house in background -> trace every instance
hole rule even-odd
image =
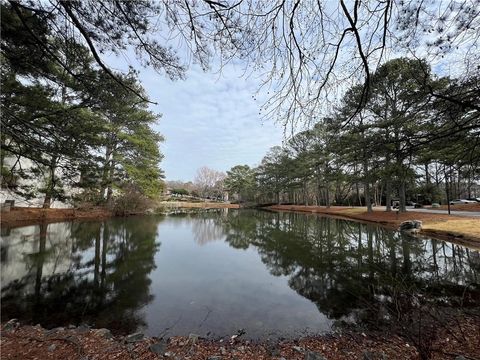
[[[39,190],[44,187],[47,182],[46,178],[43,174],[33,171],[34,165],[30,159],[24,158],[5,157],[3,160],[3,169],[10,169],[14,167],[21,170],[26,176],[21,179],[12,175],[9,179],[6,171],[2,171],[2,175],[0,193],[0,203],[4,203],[9,200],[13,200],[15,206],[28,207],[42,207],[45,199],[43,192]],[[74,207],[72,203],[66,201],[52,200],[50,208],[67,208]],[[67,197],[80,193],[81,189],[66,185],[63,187]],[[61,172],[57,170],[56,175],[61,179]]]

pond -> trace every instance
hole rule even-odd
[[[197,334],[210,337],[233,335],[242,330],[247,338],[294,337],[305,334],[327,333],[340,326],[392,326],[419,302],[454,308],[478,308],[480,301],[480,255],[478,251],[436,240],[413,238],[378,226],[309,214],[223,209],[189,214],[119,218],[101,221],[67,222],[2,229],[1,250],[2,321],[12,318],[46,327],[86,324],[97,327],[105,327],[120,335],[140,331],[152,336]]]

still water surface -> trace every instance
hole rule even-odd
[[[480,256],[477,251],[431,239],[415,239],[377,226],[313,215],[224,209],[193,214],[140,217],[102,221],[69,222],[2,229],[1,250],[2,321],[12,318],[49,327],[86,323],[96,327],[106,327],[120,335],[140,331],[152,336],[198,334],[211,337],[231,335],[243,328],[249,338],[288,337],[308,333],[325,333],[342,324],[367,324],[394,321],[399,294],[409,295],[436,303],[467,306],[478,306],[479,293]]]

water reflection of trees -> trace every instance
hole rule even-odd
[[[194,240],[197,245],[205,245],[211,242],[219,241],[223,239],[225,235],[223,223],[223,219],[228,216],[229,208],[218,209],[191,208],[193,209],[173,209],[168,214],[170,218],[174,220],[170,223],[176,228],[187,227],[191,227]]]
[[[301,295],[315,303],[319,310],[332,319],[376,326],[393,326],[392,322],[402,322],[414,328],[416,309],[426,304],[450,307],[478,307],[480,303],[480,254],[460,246],[432,240],[421,241],[378,227],[310,215],[291,213],[275,213],[244,210],[225,213],[209,212],[194,214],[177,214],[171,224],[183,227],[183,221],[192,226],[195,241],[200,244],[224,238],[230,246],[239,249],[255,248],[271,274],[288,276],[289,286]],[[104,222],[66,223],[36,226],[31,232],[35,234],[33,239],[27,235],[12,234],[16,242],[2,241],[2,316],[6,318],[16,317],[49,326],[86,322],[125,333],[134,331],[145,322],[138,310],[151,301],[149,273],[155,268],[154,256],[159,247],[156,243],[158,218],[148,217],[140,219],[115,220]],[[17,269],[19,263],[25,268]]]
[[[25,260],[26,274],[7,283],[2,283],[2,316],[14,317],[51,327],[72,323],[90,323],[100,327],[106,327],[124,333],[134,331],[145,322],[137,310],[152,300],[152,296],[149,291],[150,281],[148,275],[155,268],[154,257],[159,245],[156,241],[158,219],[146,218],[139,222],[133,219],[99,222],[62,223],[68,229],[60,234],[56,230],[59,224],[39,225],[39,231],[34,240],[38,243],[37,251],[27,255]],[[50,269],[53,263],[60,260],[64,262],[62,271],[44,273],[44,269]],[[8,262],[8,256],[2,268],[15,265]],[[12,245],[11,254],[16,249]]]
[[[223,224],[223,219],[228,215],[228,209],[220,209],[225,211],[205,212],[198,213],[191,217],[191,221],[192,231],[194,238],[195,243],[199,245],[204,245],[208,243],[218,241],[222,239],[225,235]]]
[[[440,304],[460,306],[478,306],[480,302],[479,274],[480,270],[480,258],[479,253],[460,246],[434,240],[422,241],[379,227],[341,220],[295,213],[237,212],[230,215],[225,222],[227,241],[235,248],[255,247],[272,274],[288,276],[290,287],[316,304],[320,311],[331,318],[379,325],[384,324],[391,318],[400,319],[418,303]]]

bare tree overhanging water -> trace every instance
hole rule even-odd
[[[368,96],[372,74],[381,64],[395,56],[420,57],[443,68],[443,75],[463,80],[478,76],[480,6],[473,0],[464,2],[448,1],[444,2],[417,0],[395,2],[390,0],[376,2],[344,1],[339,2],[295,0],[261,1],[246,0],[234,1],[150,1],[130,2],[101,0],[97,1],[53,1],[49,2],[9,1],[10,6],[31,35],[31,39],[68,71],[73,73],[73,69],[56,56],[51,44],[36,35],[25,19],[32,15],[41,19],[64,38],[71,38],[86,44],[97,64],[113,78],[121,82],[106,63],[102,54],[111,53],[120,55],[132,47],[141,63],[175,79],[184,77],[189,57],[207,69],[214,53],[219,53],[222,63],[239,59],[244,62],[247,73],[258,72],[272,95],[265,104],[264,116],[275,116],[285,124],[309,122],[319,117],[319,112],[327,110],[348,85],[363,83],[361,100]],[[428,89],[434,96],[479,112],[478,102],[461,94],[437,91],[432,87]],[[363,106],[360,100],[358,110]]]

